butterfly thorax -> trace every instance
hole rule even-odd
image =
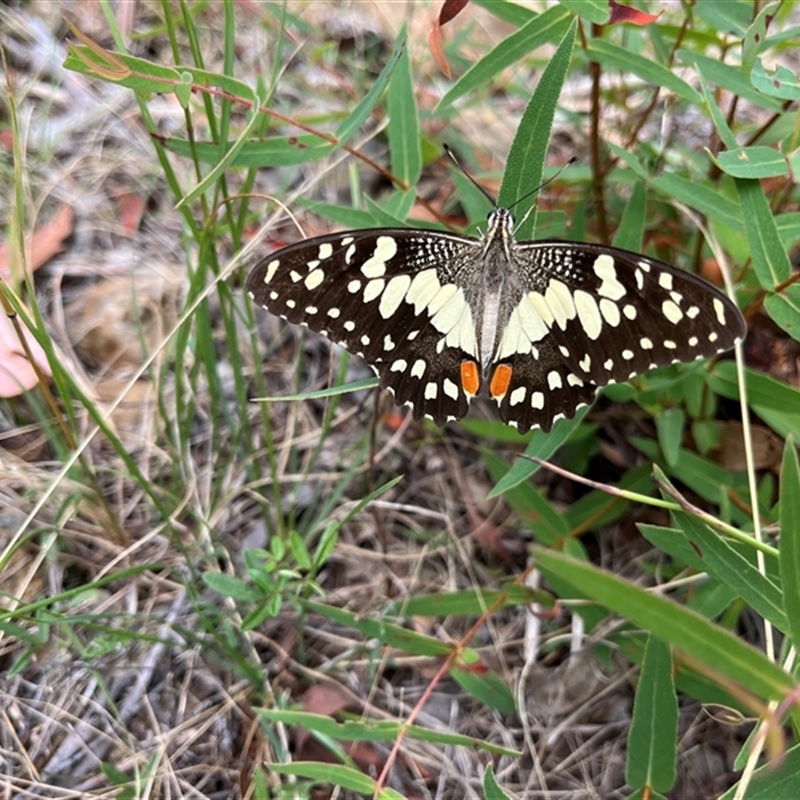
[[[475,314],[480,326],[480,359],[485,368],[489,365],[497,348],[498,332],[504,329],[513,306],[522,292],[515,277],[513,251],[515,244],[513,234],[514,217],[509,210],[499,207],[490,213],[487,223],[487,231],[482,241],[482,295],[479,300],[480,307]]]

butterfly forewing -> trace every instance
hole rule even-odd
[[[256,302],[292,322],[306,325],[364,357],[399,401],[440,424],[466,415],[470,400],[484,385],[482,366],[486,366],[486,388],[498,404],[500,419],[523,432],[537,426],[548,432],[559,417],[573,417],[576,409],[591,402],[598,388],[659,366],[710,356],[731,348],[745,333],[744,319],[733,303],[705,281],[663,262],[615,248],[568,242],[515,242],[511,213],[499,208],[490,215],[487,234],[481,239],[422,230],[376,229],[324,236],[289,246],[260,262],[248,277],[247,288]]]
[[[259,263],[248,277],[247,288],[254,300],[271,312],[323,334],[365,359],[378,373],[382,386],[390,389],[398,402],[407,404],[441,424],[466,416],[471,395],[463,389],[462,364],[473,363],[480,374],[479,356],[471,310],[465,300],[464,287],[479,281],[479,241],[466,237],[400,229],[374,229],[319,237],[286,247]]]

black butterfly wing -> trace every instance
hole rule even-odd
[[[536,426],[548,431],[559,417],[572,417],[579,406],[591,402],[597,387],[624,380],[653,368],[710,356],[730,349],[746,332],[743,315],[728,298],[704,280],[664,262],[616,248],[597,245],[542,241],[517,244],[514,253],[521,289],[496,347],[491,368],[492,380],[507,367],[507,378],[501,381],[503,392],[492,392],[499,405],[501,419],[523,431]]]
[[[476,279],[480,242],[469,237],[401,229],[372,229],[327,235],[293,244],[263,259],[248,276],[246,287],[254,301],[272,313],[323,334],[362,357],[377,371],[382,386],[391,390],[398,402],[412,407],[416,417],[426,415],[440,424],[466,416],[471,398],[479,386],[480,356],[473,314],[462,289]],[[465,372],[464,364],[475,365]]]

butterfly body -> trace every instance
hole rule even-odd
[[[465,417],[472,397],[484,390],[498,403],[500,419],[523,432],[537,426],[548,432],[558,418],[571,417],[580,406],[591,402],[599,386],[627,379],[657,366],[706,357],[731,348],[746,330],[740,312],[730,300],[703,280],[656,259],[601,245],[554,241],[516,242],[513,233],[513,215],[505,209],[495,209],[489,216],[486,234],[481,238],[413,229],[369,229],[327,235],[293,244],[263,259],[248,276],[247,289],[255,301],[274,313],[325,335],[366,359],[399,403],[410,405],[417,417],[428,416],[439,424]]]

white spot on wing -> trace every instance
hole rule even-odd
[[[725,307],[719,298],[714,298],[713,303],[713,307],[717,317],[718,322],[722,325],[726,325]]]
[[[369,280],[364,288],[363,299],[365,303],[371,302],[381,295],[384,289],[386,283],[383,278],[374,278],[376,279]]]
[[[392,236],[379,236],[376,241],[373,253],[361,266],[361,271],[364,276],[368,278],[380,278],[385,274],[387,262],[397,253],[397,242]]]
[[[548,385],[551,391],[563,388],[563,383],[562,378],[559,372],[554,370],[549,372],[547,378]]]
[[[531,393],[531,407],[540,410],[544,408],[544,404],[545,400],[543,392],[536,391]]]
[[[574,295],[574,302],[580,322],[586,335],[592,340],[597,340],[602,331],[603,325],[601,314],[596,301],[593,296],[582,290],[577,290]]]
[[[387,284],[380,301],[379,308],[379,313],[383,319],[387,319],[394,315],[402,302],[411,283],[411,276],[404,274],[392,278]]]
[[[398,359],[391,364],[390,369],[391,372],[405,372],[408,366],[407,361],[403,359]]]
[[[512,406],[516,405],[524,401],[527,391],[526,386],[521,386],[513,390],[509,398],[509,404]]]
[[[278,259],[273,259],[267,266],[263,281],[265,284],[271,282],[280,263]]]
[[[597,277],[601,280],[601,284],[597,290],[599,294],[612,300],[618,300],[626,294],[624,286],[619,282],[615,265],[615,259],[611,256],[605,253],[598,256],[594,262],[593,269]],[[640,264],[643,269],[644,264]]]
[[[304,284],[307,290],[312,291],[315,289],[324,281],[325,275],[323,271],[319,269],[315,269],[307,275],[304,281]]]
[[[429,382],[426,386],[424,392],[424,398],[428,400],[433,400],[437,398],[438,394],[438,385],[434,382]]]
[[[668,291],[671,291],[673,287],[673,275],[667,272],[662,272],[658,278],[658,282],[661,287]]]
[[[333,251],[333,247],[330,243],[326,242],[321,244],[319,248],[318,255],[318,260],[324,260],[328,258],[332,255]],[[345,240],[342,240],[342,244],[345,245]]]
[[[458,386],[452,381],[448,378],[445,378],[443,382],[443,389],[445,394],[450,397],[454,400],[457,400],[459,396]]]
[[[671,300],[665,300],[662,304],[662,312],[668,321],[674,324],[680,322],[684,315],[680,308]]]
[[[426,362],[422,359],[417,359],[411,367],[410,374],[414,377],[421,379],[424,374],[427,367]]]

